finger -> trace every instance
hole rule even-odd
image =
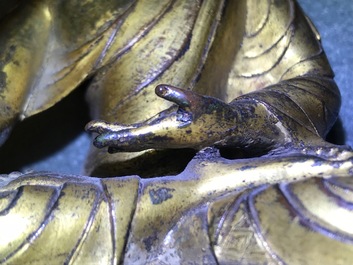
[[[109,124],[107,122],[99,120],[92,120],[94,121],[90,121],[85,127],[85,130],[88,132],[95,132],[100,134],[103,133],[108,130],[108,128]]]
[[[135,127],[133,126],[128,126],[120,124],[114,123],[109,123],[102,120],[95,120],[90,122],[85,126],[85,130],[89,132],[94,132],[100,134],[108,132],[118,132],[127,129]]]
[[[124,150],[120,149],[122,148],[113,147],[108,147],[108,153],[113,154]]]
[[[107,146],[116,146],[122,138],[121,134],[115,133],[103,133],[96,137],[93,143],[97,148],[103,148]]]
[[[180,107],[185,109],[189,108],[194,104],[200,100],[200,96],[192,91],[186,90],[172,86],[163,84],[159,85],[155,88],[155,93],[160,97],[175,103],[180,106]]]

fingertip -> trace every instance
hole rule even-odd
[[[164,84],[161,84],[157,86],[156,85],[155,92],[158,96],[163,97],[167,96],[167,95],[169,91],[169,86]]]
[[[93,142],[93,144],[95,147],[100,149],[105,147],[106,146],[105,142],[102,141],[99,136],[95,138]]]
[[[94,131],[95,127],[95,121],[90,121],[90,122],[86,124],[84,129],[86,130],[84,131],[90,132]]]
[[[95,132],[100,134],[101,133],[105,132],[107,128],[109,125],[108,123],[102,120],[93,120],[86,124],[85,129],[88,132]]]
[[[175,103],[184,108],[189,106],[190,104],[189,95],[191,94],[186,90],[184,90],[180,88],[168,85],[163,84],[156,86],[155,92],[158,96]]]
[[[105,134],[100,134],[102,135],[98,135],[94,140],[93,143],[95,147],[99,148],[103,148],[107,146],[110,139],[109,140],[109,136]]]

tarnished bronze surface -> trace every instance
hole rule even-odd
[[[337,118],[340,105],[340,93],[333,79],[333,74],[322,49],[318,32],[296,3],[290,0],[257,1],[253,0],[229,1],[217,0],[191,1],[186,0],[146,1],[65,1],[35,0],[27,1],[4,2],[0,31],[0,140],[4,142],[15,122],[45,110],[63,98],[85,80],[91,78],[87,94],[94,120],[86,126],[87,130],[97,134],[92,148],[86,164],[87,174],[96,177],[63,175],[54,173],[14,173],[0,177],[0,264],[12,264],[350,264],[353,259],[352,200],[353,153],[349,147],[330,144],[323,140]]]

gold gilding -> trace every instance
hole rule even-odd
[[[96,136],[86,164],[86,173],[95,177],[45,173],[0,175],[0,264],[351,264],[353,259],[352,198],[353,153],[349,147],[336,146],[323,140],[337,118],[340,105],[340,95],[315,27],[293,0],[235,1],[211,0],[65,1],[33,0],[3,4],[5,9],[0,14],[0,141],[4,141],[15,122],[45,110],[59,101],[85,80],[91,78],[86,91],[93,120],[85,128]]]

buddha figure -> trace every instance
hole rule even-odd
[[[70,1],[35,0],[31,1],[4,1],[0,17],[0,141],[5,142],[15,123],[49,109],[81,84],[85,84],[92,118],[85,128],[93,135],[93,145],[87,158],[85,177],[51,172],[11,173],[0,177],[0,264],[349,264],[353,258],[352,204],[353,200],[353,153],[350,147],[335,145],[324,140],[337,118],[340,106],[340,92],[333,79],[333,74],[321,45],[319,33],[295,0],[241,1],[209,0],[198,1],[180,0]]]

